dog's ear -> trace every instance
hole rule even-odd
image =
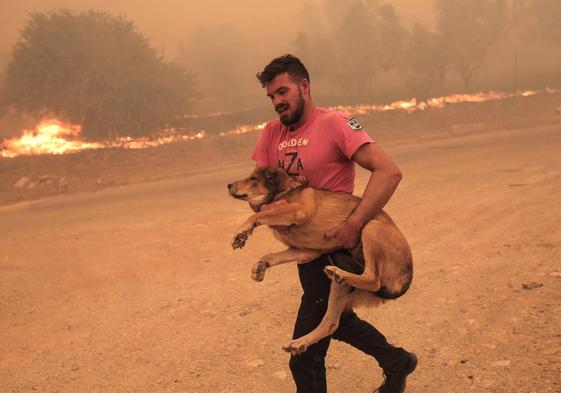
[[[274,182],[276,179],[278,175],[278,170],[275,168],[271,167],[267,167],[264,172],[265,178],[268,182]]]

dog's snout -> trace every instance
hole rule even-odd
[[[233,187],[233,183],[229,183],[231,184],[228,184],[228,188],[229,190]]]

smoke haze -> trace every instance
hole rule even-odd
[[[11,48],[17,42],[19,32],[29,19],[29,12],[43,12],[62,7],[80,11],[93,9],[126,16],[133,21],[143,35],[170,60],[176,60],[196,76],[197,87],[203,94],[193,111],[199,113],[242,110],[268,105],[263,93],[254,76],[270,59],[284,53],[296,53],[310,69],[314,96],[320,105],[365,102],[382,102],[415,96],[419,99],[467,89],[474,91],[495,89],[506,90],[559,86],[560,40],[549,42],[536,35],[532,36],[527,24],[512,18],[513,10],[523,15],[522,4],[533,3],[513,0],[504,3],[508,8],[505,32],[492,45],[483,63],[466,81],[449,67],[443,75],[418,76],[433,72],[405,68],[405,59],[394,59],[395,64],[377,64],[381,54],[390,52],[395,38],[397,45],[404,45],[416,24],[431,33],[438,28],[437,1],[427,0],[420,1],[402,0],[388,2],[396,13],[393,27],[404,30],[400,41],[392,36],[382,39],[388,46],[373,50],[354,47],[362,39],[352,35],[352,28],[358,30],[365,25],[350,9],[358,4],[372,4],[382,8],[386,2],[336,1],[331,0],[299,1],[285,1],[272,7],[255,0],[236,2],[213,0],[207,2],[168,0],[156,3],[149,1],[102,1],[82,0],[20,1],[6,0],[0,6],[0,65],[3,69],[9,61]],[[354,67],[357,62],[373,62],[372,71]],[[396,56],[425,50],[402,47]],[[314,53],[305,50],[301,39],[305,40]],[[353,75],[358,77],[357,82],[347,80]],[[342,38],[347,32],[349,36],[347,42]],[[359,57],[370,52],[372,57]],[[549,4],[548,0],[535,2]]]

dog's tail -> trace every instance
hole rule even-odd
[[[374,294],[383,299],[393,300],[399,298],[408,291],[412,282],[413,274],[413,269],[412,264],[408,265],[406,270],[399,280],[402,284],[400,290],[396,291],[392,291],[385,286],[383,286]]]

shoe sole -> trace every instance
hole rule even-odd
[[[418,362],[417,356],[413,353],[409,352],[408,353],[410,356],[410,362],[409,367],[405,371],[406,375],[404,381],[403,380],[403,385],[398,393],[403,393],[405,392],[407,376],[414,372],[417,366]],[[372,393],[380,392],[381,390],[379,389],[383,386],[381,386]]]

